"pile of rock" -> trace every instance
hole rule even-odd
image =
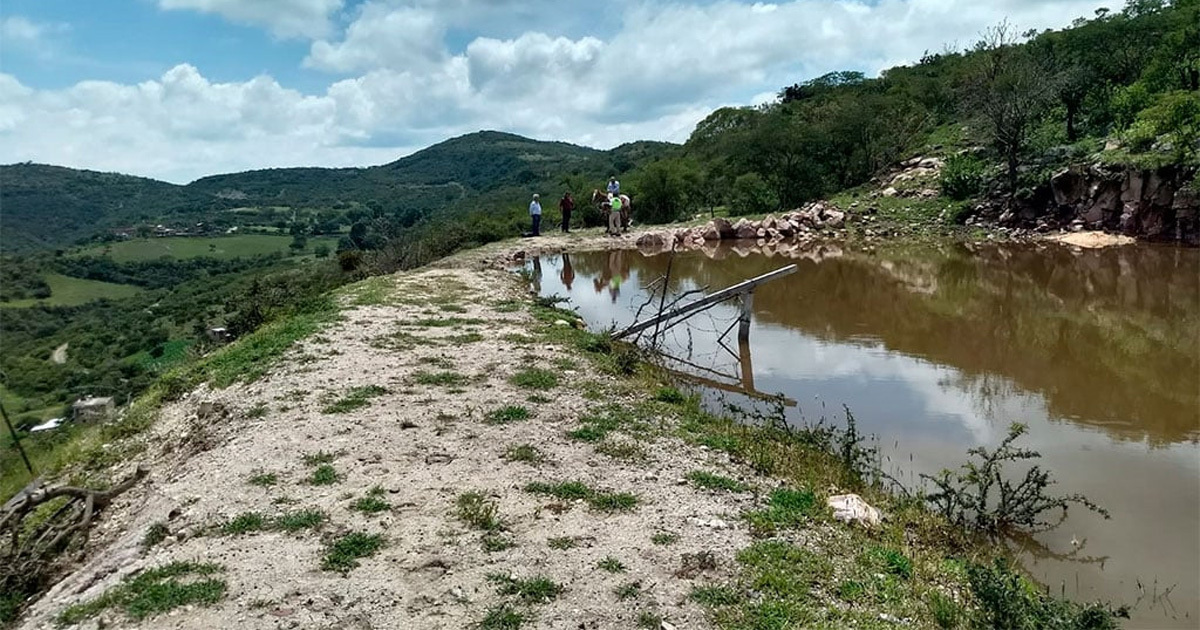
[[[652,232],[641,235],[637,240],[638,249],[652,251],[679,249],[694,249],[719,241],[756,241],[759,246],[791,239],[803,239],[814,238],[822,231],[840,230],[846,225],[846,214],[827,202],[822,201],[809,204],[780,216],[770,215],[759,221],[752,221],[742,218],[734,222],[718,217],[701,226]]]

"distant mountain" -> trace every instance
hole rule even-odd
[[[66,246],[105,230],[133,224],[213,220],[214,216],[233,208],[251,206],[282,206],[316,208],[344,208],[348,204],[375,201],[389,209],[412,209],[423,214],[438,210],[451,212],[473,206],[475,200],[515,199],[515,190],[547,192],[569,174],[600,185],[609,174],[620,174],[677,148],[674,144],[655,142],[634,142],[605,151],[559,142],[546,142],[495,131],[483,131],[452,138],[385,165],[363,168],[277,168],[210,176],[182,186],[139,177],[35,164],[0,165],[0,250],[7,254]]]

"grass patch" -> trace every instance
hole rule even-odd
[[[165,540],[169,533],[169,529],[165,523],[161,522],[155,522],[148,527],[141,542],[141,547],[146,550],[150,549]]]
[[[308,529],[313,529],[318,527],[324,523],[327,517],[324,512],[316,509],[311,509],[290,513],[286,513],[275,518],[272,522],[272,529],[291,533]]]
[[[742,599],[741,593],[730,587],[724,586],[701,586],[693,588],[689,595],[690,599],[703,606],[712,607],[730,606],[739,603]]]
[[[539,393],[530,394],[526,399],[528,402],[536,404],[544,404],[548,403],[553,402],[553,399]]]
[[[411,325],[419,327],[430,328],[455,327],[471,325],[477,325],[486,324],[485,320],[473,318],[447,317],[445,318],[430,318],[422,319],[412,322]]]
[[[545,576],[538,576],[522,580],[506,575],[494,573],[488,575],[487,579],[496,585],[498,594],[505,596],[515,596],[524,603],[529,604],[548,602],[562,593],[565,589]]]
[[[600,511],[627,511],[636,507],[639,502],[638,496],[628,493],[614,493],[597,491],[578,481],[569,481],[556,483],[534,482],[526,485],[524,489],[529,493],[552,496],[563,501],[584,500],[594,509]]]
[[[523,388],[541,390],[551,389],[558,386],[558,375],[553,371],[542,368],[525,368],[516,373],[510,378],[510,382],[514,385]]]
[[[127,578],[119,585],[110,589],[94,600],[70,606],[57,616],[57,621],[63,625],[73,625],[95,616],[109,608],[118,608],[131,619],[139,620],[164,613],[183,606],[211,605],[219,601],[226,593],[226,581],[210,577],[224,570],[220,565],[188,562],[175,562]],[[193,578],[186,581],[182,578]]]
[[[646,459],[646,452],[641,446],[634,442],[622,441],[618,441],[609,439],[603,441],[596,445],[595,450],[600,453],[614,459],[629,461],[637,461]]]
[[[315,468],[307,480],[310,485],[318,486],[335,484],[341,478],[332,465],[324,464]]]
[[[255,512],[248,512],[239,515],[230,520],[221,527],[221,532],[226,535],[240,535],[263,530],[268,527],[268,520],[261,513]]]
[[[385,394],[389,391],[381,386],[373,385],[351,388],[344,396],[343,396],[322,409],[322,413],[333,414],[346,413],[369,405],[372,398]]]
[[[503,526],[498,517],[498,507],[497,502],[486,497],[481,492],[468,492],[459,495],[456,501],[456,513],[459,519],[472,528],[492,532],[502,530]]]
[[[597,568],[610,573],[617,573],[626,572],[626,566],[614,557],[608,556],[601,560],[597,564]]]
[[[503,459],[510,462],[522,462],[537,465],[545,462],[547,458],[544,453],[534,446],[527,444],[522,444],[508,447],[502,457]]]
[[[489,532],[482,537],[481,544],[484,551],[488,553],[492,553],[502,551],[517,546],[515,541],[502,535],[493,532]]]
[[[482,334],[475,332],[446,336],[443,340],[448,344],[455,346],[460,346],[482,341],[486,338]]]
[[[695,470],[687,473],[686,478],[699,488],[714,490],[723,490],[731,492],[741,492],[745,491],[749,488],[741,482],[731,478],[699,470]]]
[[[654,534],[651,538],[651,542],[656,545],[665,546],[671,545],[679,541],[680,538],[678,534],[670,532],[661,532]]]
[[[573,537],[555,537],[547,539],[547,544],[551,549],[562,550],[567,550],[573,548],[577,545],[577,540]]]
[[[143,291],[140,287],[124,284],[118,284],[72,277],[54,273],[47,273],[44,278],[51,291],[49,298],[39,299],[33,298],[0,302],[0,308],[21,308],[41,305],[50,306],[75,306],[102,299],[116,300],[133,296]]]
[[[260,473],[252,476],[248,479],[248,483],[255,486],[264,487],[271,487],[278,484],[278,477],[277,473]]]
[[[460,373],[452,371],[430,372],[421,370],[413,373],[412,379],[416,384],[427,385],[453,387],[458,387],[464,385],[468,382],[468,378]]]
[[[746,513],[745,517],[755,532],[761,535],[770,533],[780,528],[795,527],[818,514],[818,507],[816,497],[811,491],[780,488],[771,492],[766,509]]]
[[[341,537],[328,546],[322,559],[321,568],[325,570],[346,573],[359,565],[359,559],[373,555],[384,546],[384,541],[381,535],[362,532],[352,532]]]
[[[329,453],[322,450],[317,452],[303,455],[302,460],[305,465],[312,466],[316,466],[322,464],[330,464],[336,459],[337,455],[334,453]]]
[[[522,406],[517,406],[509,405],[488,413],[484,420],[486,424],[493,425],[500,425],[527,420],[531,415],[528,409]]]
[[[660,402],[677,405],[685,402],[686,398],[679,390],[673,387],[661,387],[654,394],[653,399]]]
[[[629,599],[638,597],[642,592],[640,580],[624,584],[615,588],[614,593],[620,602]]]
[[[246,413],[246,418],[254,419],[263,417],[267,414],[269,409],[267,404],[260,402],[250,408]]]
[[[656,613],[648,611],[644,611],[639,614],[637,621],[637,628],[645,630],[659,630],[663,627],[664,617]]]
[[[477,626],[478,630],[518,630],[524,622],[528,620],[527,616],[513,608],[510,604],[503,604],[498,606],[494,606],[488,610],[485,616]]]
[[[390,509],[391,505],[382,498],[385,492],[383,488],[376,486],[369,491],[367,495],[357,500],[351,505],[351,509],[367,514],[376,514]]]

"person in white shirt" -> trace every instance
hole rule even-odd
[[[531,216],[532,224],[531,236],[540,236],[540,228],[542,209],[539,200],[539,195],[535,193],[529,207],[529,212]]]
[[[607,191],[609,194],[614,196],[619,194],[620,190],[620,184],[618,180],[613,175],[609,181],[607,185]]]

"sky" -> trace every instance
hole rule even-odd
[[[886,68],[916,62],[924,52],[968,48],[984,29],[1006,19],[1020,30],[1063,27],[1103,5],[1118,9],[1120,3],[1099,0],[807,0],[773,3],[707,0],[581,2],[573,0],[1,0],[0,5],[0,164],[28,161],[131,174],[182,183],[210,174],[286,166],[367,166],[386,163],[447,138],[486,129],[607,149],[637,139],[683,142],[698,122],[718,107],[769,102],[782,87],[837,70],[859,70],[873,77]]]

